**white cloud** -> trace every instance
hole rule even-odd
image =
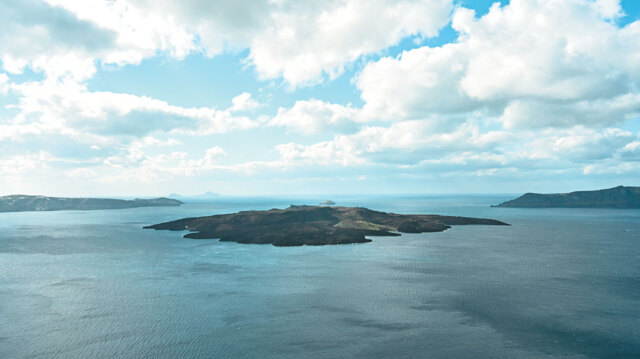
[[[0,94],[7,94],[9,90],[9,80],[8,76],[4,73],[0,73]]]
[[[276,147],[282,161],[286,167],[311,167],[331,169],[337,166],[359,168],[367,173],[371,171],[419,173],[426,171],[438,176],[447,176],[455,173],[466,176],[504,176],[545,171],[552,173],[582,172],[588,174],[597,173],[588,168],[601,168],[598,173],[613,173],[612,164],[619,164],[623,161],[640,161],[640,137],[629,132],[611,128],[599,131],[579,126],[561,130],[546,130],[542,131],[520,130],[516,132],[491,130],[486,127],[487,123],[472,121],[465,122],[452,131],[437,132],[429,121],[413,120],[393,123],[390,127],[369,126],[352,135],[338,135],[331,140],[309,145],[287,143]],[[615,166],[615,173],[631,173],[637,166]]]
[[[88,168],[77,168],[66,171],[65,174],[66,176],[72,178],[77,178],[88,179],[95,178],[97,175],[94,171]]]
[[[614,163],[608,162],[610,163],[606,163],[594,165],[588,165],[583,168],[583,173],[587,175],[593,175],[614,174],[618,175],[634,173],[640,173],[640,162],[636,162]]]
[[[133,180],[137,182],[144,182],[163,181],[175,178],[183,178],[196,176],[211,171],[229,171],[230,167],[219,164],[219,160],[228,154],[219,146],[211,147],[205,151],[204,156],[198,159],[189,159],[187,153],[179,151],[175,151],[153,155],[146,153],[143,147],[136,144],[131,144],[125,153],[110,157],[104,160],[103,164],[108,167],[118,169],[115,173],[100,180],[106,182],[115,182],[125,180]]]
[[[320,100],[312,99],[313,100],[297,101],[292,107],[288,109],[282,107],[278,109],[277,113],[269,122],[269,126],[282,126],[287,128],[293,132],[304,134],[314,134],[326,131],[335,130],[342,132],[354,130],[358,121],[359,110],[346,106],[328,103]]]
[[[232,99],[232,105],[229,109],[230,112],[234,112],[251,111],[260,108],[261,104],[252,98],[250,93],[245,92],[237,96]]]
[[[0,17],[5,25],[0,30],[0,49],[5,70],[18,74],[28,65],[52,78],[67,76],[81,82],[93,74],[96,62],[107,64],[138,64],[144,59],[162,52],[180,59],[194,51],[203,51],[211,57],[228,50],[250,49],[249,60],[262,78],[282,78],[293,87],[317,82],[326,74],[333,78],[342,72],[343,66],[365,55],[375,53],[397,43],[406,36],[433,37],[447,23],[452,7],[452,0],[377,0],[285,1],[250,0],[214,2],[198,0],[181,1],[173,0],[46,0],[46,2],[9,0],[0,6]]]
[[[450,19],[453,0],[336,0],[322,1],[264,0],[212,1],[140,0],[7,0],[0,3],[0,62],[0,94],[19,101],[7,107],[0,122],[0,176],[7,182],[21,183],[29,178],[56,173],[70,180],[150,183],[222,173],[223,177],[287,173],[293,177],[331,178],[346,176],[366,182],[378,175],[393,176],[524,176],[531,173],[568,173],[589,176],[639,172],[640,137],[613,127],[640,119],[640,20],[620,28],[616,23],[622,9],[616,0],[513,0],[506,6],[495,5],[481,18],[463,7],[456,8],[452,26],[459,35],[458,40],[440,47],[425,46],[374,61],[371,56],[410,36],[418,47],[423,38],[434,36]],[[281,79],[292,87],[314,84],[336,77],[356,61],[368,62],[354,80],[364,104],[361,108],[331,103],[320,99],[300,99],[300,93],[323,94],[304,90],[278,98],[296,103],[268,114],[270,103],[261,104],[247,91],[235,96],[228,108],[188,107],[149,97],[106,91],[89,91],[89,81],[101,65],[139,64],[144,59],[160,54],[178,59],[200,50],[209,56],[246,49],[247,62],[261,79]],[[15,75],[30,69],[45,76],[42,81],[25,82]],[[254,146],[236,144],[261,138]],[[262,92],[258,99],[271,99]],[[297,134],[314,135],[300,139]]]
[[[394,166],[419,163],[430,158],[437,158],[452,153],[458,153],[468,151],[491,151],[496,144],[503,142],[507,139],[508,134],[495,131],[481,132],[477,124],[471,123],[465,123],[459,126],[455,131],[436,133],[430,121],[418,120],[393,123],[390,127],[368,126],[351,135],[336,135],[332,141],[326,141],[306,146],[294,143],[283,144],[276,148],[284,162],[302,165],[334,165],[351,166],[380,164]]]
[[[30,123],[29,127],[40,130],[49,129],[69,133],[79,132],[107,136],[143,136],[154,131],[187,133],[199,135],[228,132],[235,129],[247,129],[257,126],[256,122],[244,116],[233,116],[230,111],[222,111],[207,107],[189,108],[170,105],[166,102],[148,97],[102,91],[94,92],[88,91],[85,86],[73,82],[55,83],[42,83],[33,82],[16,85],[12,88],[22,96],[18,107],[20,111],[14,124],[21,128],[25,127],[24,123]]]
[[[214,146],[206,150],[204,157],[198,160],[194,160],[182,161],[179,166],[180,169],[189,173],[198,172],[215,169],[219,166],[218,160],[222,157],[226,156],[228,154],[222,148],[218,146]]]
[[[640,21],[619,29],[610,19],[620,13],[619,5],[610,1],[591,2],[575,0],[565,1],[541,0],[514,0],[504,7],[494,4],[487,15],[477,19],[473,10],[458,8],[455,12],[452,25],[459,34],[458,41],[436,48],[423,47],[405,52],[397,58],[385,58],[367,65],[359,76],[357,84],[366,103],[364,110],[369,115],[379,114],[382,118],[401,119],[421,118],[435,114],[449,114],[482,110],[494,115],[504,112],[502,119],[508,127],[569,127],[579,124],[588,124],[604,127],[621,122],[640,112],[638,60],[640,56]]]
[[[569,127],[578,124],[599,127],[620,124],[640,114],[640,93],[629,93],[608,99],[586,100],[566,102],[535,100],[513,100],[504,108],[504,112],[499,118],[506,128]]]
[[[155,55],[157,51],[167,52],[174,57],[182,58],[195,49],[194,34],[189,32],[187,24],[180,24],[175,21],[175,17],[171,12],[162,13],[153,8],[138,7],[132,2],[121,0],[110,1],[96,0],[45,0],[51,5],[68,10],[78,19],[93,24],[114,34],[114,45],[98,55],[104,63],[125,64],[138,64],[142,59]]]
[[[439,48],[424,47],[403,53],[399,58],[385,58],[368,64],[358,77],[357,85],[361,92],[361,97],[366,103],[363,111],[370,117],[377,117],[389,119],[407,119],[422,118],[434,114],[448,114],[473,111],[483,105],[466,95],[459,87],[459,82],[465,71],[465,58],[461,53],[457,44],[450,44]]]
[[[108,30],[100,28],[89,22],[80,20],[64,10],[53,8],[43,2],[35,0],[8,0],[0,2],[0,21],[3,25],[0,31],[0,59],[5,70],[11,73],[21,73],[26,66],[31,66],[37,71],[44,71],[49,77],[66,76],[76,79],[84,79],[93,74],[93,64],[94,54],[101,53],[114,46],[115,34]]]
[[[576,127],[562,131],[548,131],[543,133],[531,134],[526,146],[531,152],[534,158],[545,159],[560,161],[564,160],[579,163],[609,159],[618,156],[620,151],[624,151],[638,137],[629,132],[614,128],[610,128],[598,131],[582,127]]]
[[[399,42],[403,38],[409,35],[417,35],[423,37],[432,37],[437,35],[439,29],[447,24],[453,1],[442,0],[391,1],[387,0],[344,0],[340,1],[306,2],[295,5],[286,3],[270,15],[270,24],[260,33],[252,39],[250,47],[250,58],[262,78],[273,78],[282,77],[293,86],[319,81],[323,72],[333,78],[342,72],[344,64],[351,62],[363,55],[374,53]]]
[[[43,151],[35,153],[31,153],[12,156],[4,156],[0,157],[0,173],[3,176],[7,176],[34,173],[42,173],[50,170],[52,168],[49,164],[53,158],[51,155]]]

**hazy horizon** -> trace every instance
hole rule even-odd
[[[349,193],[345,192],[305,193],[256,193],[252,194],[234,193],[220,193],[211,191],[207,191],[198,193],[161,193],[140,195],[132,194],[105,194],[101,195],[93,194],[82,194],[68,195],[52,193],[12,193],[0,194],[0,196],[18,195],[79,198],[90,197],[104,198],[108,197],[113,198],[133,198],[137,197],[148,198],[167,197],[178,196],[188,198],[202,197],[208,200],[231,198],[258,198],[262,197],[267,198],[284,198],[288,197],[297,198],[312,198],[325,196],[348,197],[361,197],[368,196],[373,197],[378,196],[382,197],[427,196],[481,196],[504,195],[520,195],[528,192],[541,193],[565,193],[577,191],[588,191],[613,188],[620,185],[597,188],[583,188],[569,189],[562,191],[534,191],[530,190],[518,192],[414,192],[389,192],[375,193],[357,192]],[[620,184],[626,187],[639,187],[631,185]]]

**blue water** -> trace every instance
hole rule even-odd
[[[295,358],[640,358],[640,210],[562,209],[513,209],[488,207],[510,198],[498,196],[331,198],[341,205],[354,205],[401,213],[432,213],[496,218],[513,226],[458,226],[446,232],[373,238],[373,243],[337,246],[283,248],[181,238],[182,233],[140,229],[144,225],[185,217],[319,202],[322,198],[271,199],[267,198],[222,199],[217,203],[195,203],[176,208],[143,208],[122,210],[13,213],[0,214],[0,358],[255,358],[260,357]]]

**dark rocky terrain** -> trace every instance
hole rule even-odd
[[[177,200],[166,198],[144,199],[125,200],[119,199],[95,198],[68,198],[39,196],[19,195],[12,195],[0,197],[0,212],[44,211],[73,210],[88,210],[119,209],[141,207],[172,206],[178,206],[183,203]]]
[[[614,188],[591,191],[578,191],[569,193],[549,194],[527,193],[520,197],[500,204],[494,207],[517,207],[540,208],[565,207],[574,208],[640,208],[640,187],[631,187],[619,186]]]
[[[296,206],[292,206],[286,209],[273,209],[265,211],[245,211],[236,213],[183,219],[144,227],[149,229],[178,231],[189,230],[184,238],[207,239],[217,239],[242,243],[269,244],[276,246],[292,246],[360,243],[371,242],[364,236],[400,236],[398,232],[409,233],[436,232],[447,230],[453,225],[481,224],[488,225],[508,225],[497,220],[435,215],[408,215],[380,212],[358,207]]]

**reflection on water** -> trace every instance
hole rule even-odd
[[[226,213],[246,209],[284,208],[293,203],[318,204],[315,198],[276,199],[262,198],[224,199],[217,203],[196,203],[177,208],[142,208],[111,211],[84,211],[0,214],[0,358],[175,357],[380,357],[605,358],[640,357],[640,210],[539,209],[489,208],[507,197],[438,197],[331,198],[341,205],[354,205],[401,213],[434,213],[496,218],[513,226],[458,226],[446,232],[373,238],[372,244],[290,248],[182,239],[179,232],[141,230],[143,225],[190,216]]]

